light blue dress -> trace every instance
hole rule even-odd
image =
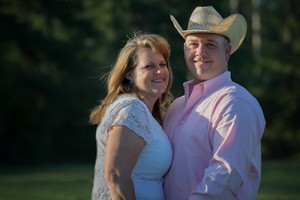
[[[144,103],[140,100],[129,95],[121,95],[108,107],[103,118],[96,131],[97,151],[97,155],[95,167],[94,183],[93,187],[92,196],[92,200],[106,200],[111,199],[104,176],[104,165],[105,151],[107,136],[107,130],[114,125],[122,125],[128,127],[145,140],[146,144],[141,153],[133,170],[132,175],[137,200],[164,200],[163,183],[163,177],[171,165],[172,157],[172,150],[171,145],[167,136],[158,122],[153,117]]]

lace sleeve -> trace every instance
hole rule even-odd
[[[113,119],[111,126],[116,125],[122,125],[127,127],[133,131],[138,135],[144,139],[147,143],[151,143],[152,137],[150,130],[149,123],[149,118],[151,114],[150,113],[146,107],[141,101],[137,99],[132,98],[122,101],[118,102],[111,111],[111,112]]]

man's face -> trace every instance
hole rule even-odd
[[[227,71],[227,63],[229,59],[230,55],[231,47],[226,38],[220,35],[214,34],[208,34],[198,33],[196,34],[191,34],[187,36],[184,45],[184,53],[185,59],[187,66],[193,77],[196,82],[202,82],[212,78],[226,71]]]

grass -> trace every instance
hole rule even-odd
[[[64,165],[62,166],[50,166],[27,168],[0,168],[0,200],[89,200],[92,188],[93,172],[93,165]],[[257,200],[293,200],[300,199],[300,163],[282,162],[268,162],[263,163],[262,174],[262,180],[260,189],[258,195]]]
[[[262,179],[259,192],[257,198],[259,200],[300,200],[300,162],[295,163],[291,162],[282,162],[276,161],[278,162],[269,162],[263,163],[262,170]]]
[[[71,165],[67,166],[49,166],[37,168],[23,169],[9,169],[5,168],[0,170],[0,199],[3,200],[81,200],[90,199],[93,176],[93,166],[89,165]]]

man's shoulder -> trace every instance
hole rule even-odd
[[[230,84],[225,85],[217,90],[216,92],[215,90],[215,95],[219,96],[217,97],[223,99],[223,101],[229,101],[233,100],[236,101],[240,101],[257,104],[258,102],[255,96],[247,89],[239,84],[235,82],[231,82]]]
[[[243,95],[248,96],[252,96],[252,95],[249,90],[244,87],[241,85],[235,82],[230,82],[230,83],[223,85],[215,91],[218,93],[222,93],[223,95],[226,94],[236,96]]]
[[[180,96],[176,98],[175,99],[171,104],[172,105],[183,104],[185,101],[185,96],[183,95],[181,96]]]

